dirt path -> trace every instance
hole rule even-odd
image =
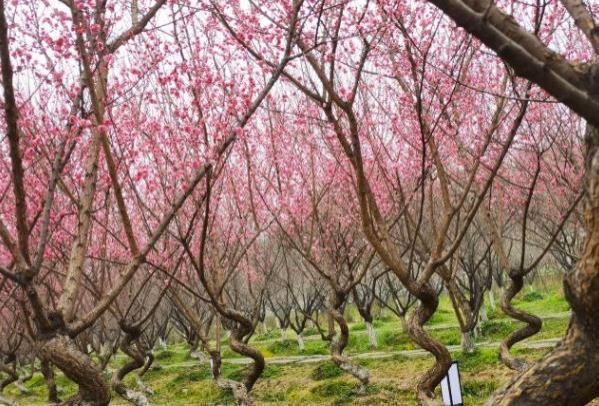
[[[380,352],[372,352],[349,355],[349,358],[356,359],[382,359],[397,356],[401,356],[411,358],[423,357],[428,355],[427,351],[420,349],[412,350]],[[297,356],[273,357],[266,358],[266,364],[314,363],[321,362],[330,359],[329,355],[309,355],[304,356],[301,355]],[[530,349],[535,349],[550,348],[556,345],[560,340],[559,338],[553,338],[522,343],[516,346],[517,348]],[[191,367],[195,366],[199,363],[208,363],[208,361],[200,360],[202,361],[191,361],[166,365],[162,365],[163,369],[176,368]],[[222,362],[237,365],[245,365],[253,362],[249,359],[245,358],[224,358]],[[481,342],[477,344],[477,348],[498,348],[500,342]],[[448,346],[449,352],[456,352],[461,350],[460,345],[452,345]]]

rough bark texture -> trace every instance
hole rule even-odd
[[[98,406],[107,406],[111,400],[111,395],[108,385],[104,380],[101,372],[91,361],[88,356],[78,349],[72,339],[66,336],[59,334],[40,343],[39,348],[40,357],[44,360],[50,362],[60,368],[69,379],[78,384],[79,390],[77,394],[63,403],[65,405]]]
[[[417,386],[417,400],[422,405],[436,405],[439,403],[434,400],[434,391],[436,387],[444,377],[451,363],[451,356],[447,348],[439,341],[433,338],[423,327],[437,309],[438,305],[438,298],[437,293],[430,283],[422,286],[420,291],[416,295],[420,301],[407,322],[407,326],[408,334],[413,341],[427,351],[434,355],[436,361],[432,368],[426,371],[419,379]]]
[[[349,361],[347,357],[343,356],[343,351],[347,345],[349,337],[349,328],[342,314],[336,309],[332,309],[330,313],[339,327],[339,333],[332,340],[330,349],[332,361],[343,370],[356,378],[360,381],[360,386],[358,389],[358,393],[363,393],[369,383],[369,371],[365,368]]]
[[[229,341],[230,348],[235,352],[239,354],[250,358],[254,361],[244,378],[243,383],[248,393],[251,391],[255,383],[261,375],[265,367],[265,363],[264,358],[260,351],[243,342],[242,337],[246,335],[239,331],[232,331]]]
[[[542,320],[538,317],[534,315],[512,307],[511,301],[521,290],[523,286],[523,277],[519,275],[510,276],[510,283],[508,287],[504,292],[501,299],[501,307],[504,313],[512,318],[526,323],[526,325],[508,335],[502,342],[499,347],[500,357],[503,363],[510,368],[521,372],[525,370],[529,367],[528,363],[523,359],[515,357],[509,352],[513,345],[530,337],[539,332],[542,326]]]
[[[564,276],[564,290],[566,298],[571,306],[573,315],[564,340],[534,365],[508,383],[505,387],[496,392],[487,405],[584,405],[599,395],[597,372],[599,368],[599,302],[599,156],[596,151],[599,144],[599,131],[588,124],[585,139],[587,147],[586,156],[585,214],[586,238],[583,254],[575,269]]]
[[[148,351],[146,354],[146,361],[144,366],[141,371],[138,372],[136,378],[136,382],[138,386],[144,393],[148,394],[152,394],[154,393],[152,389],[147,387],[143,382],[143,377],[148,370],[149,370],[152,365],[154,361],[154,357],[152,352]]]
[[[130,331],[124,329],[126,334],[120,346],[121,351],[129,356],[132,359],[119,369],[113,378],[112,385],[113,390],[126,400],[137,406],[149,406],[149,402],[143,392],[144,385],[141,393],[128,388],[124,385],[123,380],[127,374],[137,369],[144,367],[145,363],[145,353],[139,346],[138,339],[140,331],[133,329]]]

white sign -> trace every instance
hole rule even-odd
[[[460,377],[457,362],[453,362],[450,367],[447,374],[441,382],[441,388],[444,405],[451,406],[459,406],[463,405]]]

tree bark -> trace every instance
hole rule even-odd
[[[67,377],[78,385],[79,389],[77,394],[64,402],[65,405],[76,406],[107,406],[111,400],[111,395],[108,385],[104,380],[101,371],[91,361],[88,356],[79,350],[71,338],[60,334],[43,341],[39,345],[39,351],[42,361],[50,362],[62,370]]]
[[[261,375],[265,367],[265,363],[264,358],[260,351],[243,342],[243,336],[246,334],[233,330],[229,340],[229,347],[235,352],[239,354],[250,358],[254,361],[249,371],[244,378],[243,383],[248,393],[251,391],[255,383]]]
[[[365,323],[369,342],[371,350],[376,350],[377,348],[377,341],[376,334],[375,330],[371,321],[366,321]]]
[[[515,357],[509,352],[513,345],[530,337],[539,332],[542,326],[542,320],[538,317],[532,314],[527,313],[512,306],[511,301],[521,290],[523,286],[523,277],[520,275],[510,275],[510,283],[508,287],[505,291],[501,299],[501,307],[504,313],[515,319],[526,323],[526,325],[508,335],[502,342],[499,347],[500,357],[503,363],[511,369],[521,372],[527,369],[529,365],[524,359]]]
[[[451,363],[451,356],[448,350],[442,343],[431,336],[423,327],[426,322],[430,319],[437,309],[438,305],[438,298],[436,290],[428,283],[421,286],[419,291],[412,293],[419,299],[419,303],[415,308],[407,323],[408,335],[415,343],[433,355],[436,361],[434,365],[419,378],[417,385],[417,400],[422,405],[436,405],[439,403],[434,400],[434,391],[445,375]]]
[[[305,344],[303,336],[303,333],[298,333],[297,335],[297,339],[299,351],[303,353],[305,350]]]
[[[40,369],[46,383],[47,388],[48,392],[48,403],[59,403],[60,401],[56,384],[53,367],[49,361],[42,359],[40,363]]]
[[[124,385],[123,380],[127,374],[137,369],[144,367],[145,363],[145,353],[139,347],[137,340],[140,332],[136,331],[131,332],[125,331],[126,334],[120,346],[121,351],[129,356],[132,359],[119,369],[113,378],[112,385],[113,390],[126,400],[137,406],[149,406],[149,402],[143,392],[139,392],[128,388]]]
[[[218,380],[220,376],[221,370],[221,355],[220,351],[216,350],[211,350],[210,352],[209,350],[210,360],[211,370],[213,378],[213,379]]]
[[[493,310],[497,309],[496,308],[494,293],[492,287],[488,292],[489,302],[490,308]]]
[[[461,343],[462,351],[464,352],[471,353],[475,351],[475,345],[473,340],[471,331],[463,331],[461,334]]]
[[[581,405],[587,403],[599,395],[599,386],[597,382],[597,372],[599,368],[599,299],[599,154],[597,153],[599,144],[599,131],[588,124],[585,136],[586,150],[585,208],[584,212],[586,233],[584,249],[580,260],[575,269],[564,275],[564,290],[566,298],[572,309],[572,317],[565,337],[555,348],[534,365],[511,381],[496,393],[487,405]]]
[[[330,348],[332,361],[343,370],[356,378],[360,381],[360,386],[358,389],[358,393],[363,393],[369,383],[370,374],[367,369],[359,365],[350,362],[348,358],[343,355],[343,351],[347,345],[349,336],[349,328],[343,316],[340,311],[334,308],[329,311],[331,315],[339,327],[339,333],[332,340]]]

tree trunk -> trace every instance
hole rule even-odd
[[[486,322],[489,320],[487,312],[485,307],[484,304],[483,304],[480,309],[480,321],[485,322]]]
[[[303,332],[302,334],[301,332],[297,334],[297,339],[299,350],[299,351],[303,353],[305,350],[305,344],[303,336]]]
[[[46,360],[42,359],[40,365],[41,372],[45,380],[48,392],[48,403],[59,403],[60,401],[58,396],[58,392],[54,375],[54,371],[51,363]]]
[[[237,406],[255,406],[249,395],[247,389],[244,384],[236,381],[219,378],[217,381],[218,386],[224,389],[231,391],[236,402]]]
[[[491,287],[488,292],[489,304],[491,309],[494,310],[496,309],[495,299],[493,290]]]
[[[343,356],[343,351],[348,343],[349,333],[349,328],[341,312],[336,309],[331,309],[330,314],[339,326],[339,334],[334,337],[331,343],[330,349],[331,353],[332,361],[343,370],[356,378],[360,381],[360,386],[358,389],[358,393],[363,393],[369,383],[370,375],[368,369],[349,361],[347,357]]]
[[[595,322],[583,321],[573,316],[565,339],[552,351],[535,364],[504,387],[495,393],[493,398],[487,404],[488,406],[543,405],[554,405],[575,406],[587,404],[599,394],[599,387],[597,379],[597,373],[599,366],[599,330],[594,326]]]
[[[461,343],[462,351],[467,353],[471,353],[475,351],[475,345],[470,331],[466,331],[461,333]]]
[[[150,394],[154,393],[152,389],[147,387],[143,382],[143,378],[146,373],[151,367],[154,361],[154,357],[152,352],[148,351],[146,354],[146,362],[142,370],[138,372],[136,378],[136,382],[139,388],[145,393]]]
[[[377,340],[375,330],[373,326],[372,322],[368,321],[365,322],[369,342],[371,350],[376,350],[377,348]]]
[[[120,346],[121,350],[131,358],[131,360],[119,369],[113,378],[112,385],[113,390],[126,400],[137,406],[149,406],[149,402],[143,392],[135,391],[126,387],[123,382],[126,375],[135,370],[143,367],[145,363],[145,355],[136,341],[137,337],[127,333]]]
[[[210,352],[209,350],[210,360],[211,371],[212,373],[213,379],[218,380],[220,376],[221,370],[221,355],[220,351],[216,350],[211,350]]]
[[[408,333],[408,325],[407,320],[405,314],[403,314],[399,316],[402,332],[407,333]]]
[[[243,383],[246,388],[248,393],[250,393],[255,383],[261,375],[265,367],[265,363],[264,358],[260,351],[243,342],[243,334],[234,330],[231,334],[229,344],[230,348],[235,352],[239,354],[250,358],[254,361],[249,371],[244,378]]]
[[[451,363],[451,356],[447,348],[439,341],[434,338],[424,329],[423,325],[430,319],[437,309],[438,305],[438,298],[436,290],[428,283],[414,290],[413,294],[419,299],[419,303],[411,315],[407,324],[409,337],[418,345],[433,355],[436,361],[434,365],[419,378],[417,385],[417,400],[422,405],[435,405],[439,403],[434,400],[434,391],[445,375]]]
[[[519,275],[510,275],[510,284],[501,299],[501,307],[504,313],[515,319],[526,323],[526,325],[508,335],[502,342],[499,347],[500,357],[503,363],[510,368],[517,371],[522,372],[529,367],[528,363],[524,359],[515,357],[509,352],[513,345],[530,337],[539,332],[542,326],[542,320],[538,317],[513,307],[511,301],[521,290],[523,286],[523,276]]]
[[[79,350],[72,339],[64,335],[59,334],[40,343],[39,348],[40,358],[57,366],[69,379],[78,384],[79,390],[75,396],[65,401],[65,404],[72,406],[106,406],[110,403],[111,395],[110,390],[102,375],[101,370],[92,363],[88,356]]]
[[[584,405],[599,395],[599,386],[597,382],[597,372],[599,368],[599,297],[599,157],[596,150],[599,145],[599,131],[588,124],[585,139],[587,147],[585,167],[586,171],[586,181],[585,188],[586,198],[584,211],[586,234],[583,254],[575,269],[564,274],[564,290],[566,298],[572,309],[572,317],[565,339],[533,366],[516,377],[496,393],[488,405]]]

